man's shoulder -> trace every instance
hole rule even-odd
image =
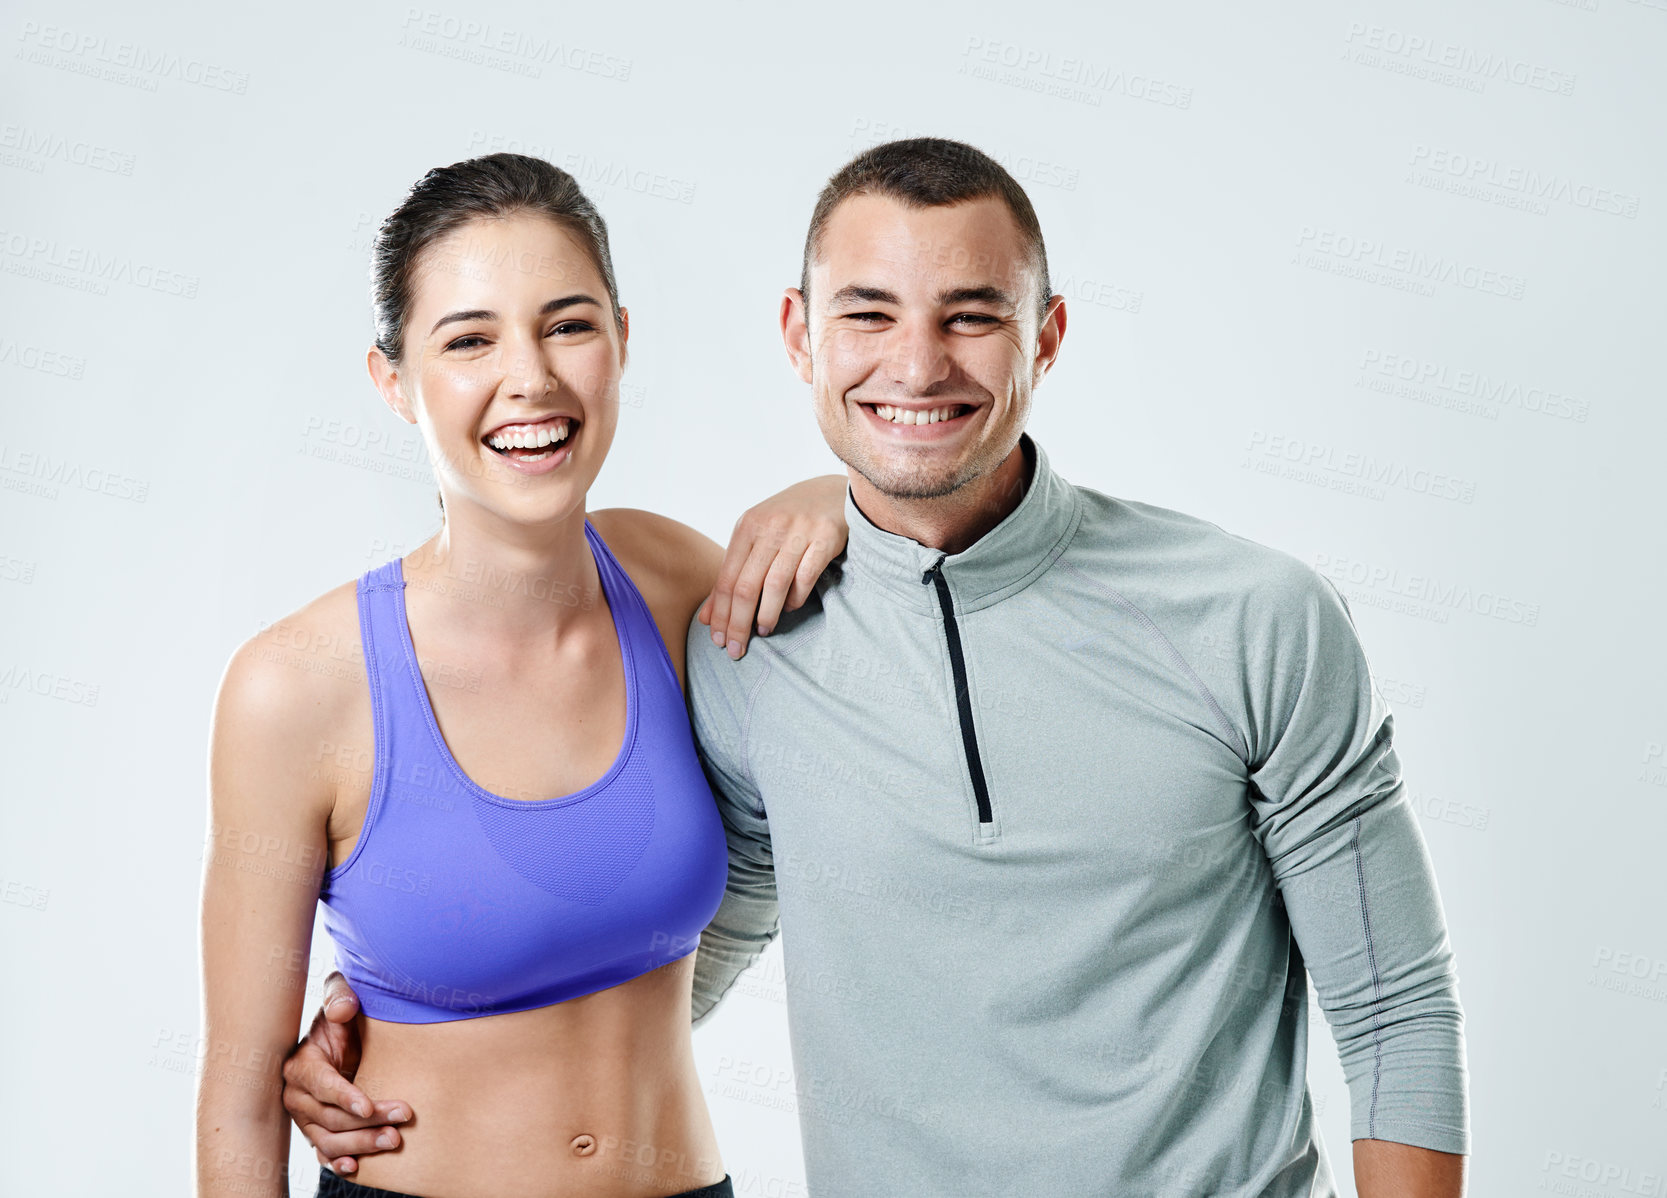
[[[1231,531],[1208,519],[1151,503],[1113,496],[1079,485],[1084,515],[1078,532],[1065,556],[1080,568],[1093,574],[1095,568],[1141,589],[1173,588],[1183,594],[1232,596],[1266,599],[1280,606],[1308,597],[1323,580],[1312,566],[1291,553]]]
[[[784,611],[769,636],[752,636],[742,657],[732,661],[724,648],[713,642],[709,628],[697,620],[690,625],[686,663],[688,689],[692,698],[700,699],[712,696],[747,696],[768,676],[779,661],[803,652],[807,645],[820,636],[826,616],[824,594],[844,579],[843,555],[828,566],[804,604],[792,611]]]

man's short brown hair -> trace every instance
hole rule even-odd
[[[990,197],[1000,198],[1008,207],[1033,258],[1039,293],[1039,314],[1045,314],[1051,291],[1043,237],[1039,221],[1025,191],[1000,163],[970,144],[942,138],[910,138],[881,144],[860,153],[832,176],[817,199],[805,241],[800,288],[809,303],[809,267],[818,254],[824,228],[836,206],[849,197],[865,194],[885,196],[915,207],[943,206]]]

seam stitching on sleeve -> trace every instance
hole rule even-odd
[[[771,673],[773,662],[767,660],[749,696],[743,719],[738,750],[741,763],[746,775],[744,780],[754,793],[758,795],[760,809],[753,814],[764,819],[767,813],[763,810],[762,797],[753,774],[749,750],[751,729],[755,705]]]
[[[1381,977],[1376,962],[1368,908],[1362,855],[1360,848],[1361,816],[1354,819],[1354,828],[1351,842],[1356,870],[1362,920],[1374,994],[1372,1007],[1374,1062],[1371,1098],[1368,1115],[1368,1138],[1375,1138],[1375,1119],[1381,1075],[1381,1060],[1382,1050],[1380,1020],[1380,1010],[1382,999]]]
[[[773,656],[777,654],[787,656],[822,638],[826,626],[818,626],[809,634],[792,638],[786,645],[771,645],[760,675],[749,693],[742,724],[738,753],[745,772],[744,780],[759,797],[759,808],[754,814],[760,818],[767,818],[767,813],[763,806],[762,796],[753,773],[749,754],[750,736],[754,708],[774,665]]]
[[[1221,729],[1227,733],[1230,742],[1236,743],[1241,758],[1248,766],[1250,751],[1244,738],[1233,725],[1211,691],[1187,663],[1173,643],[1167,638],[1146,613],[1118,591],[1102,583],[1062,557],[1058,562],[1058,566],[1083,580],[1132,614],[1149,634],[1162,646],[1174,666],[1180,670],[1217,720]]]

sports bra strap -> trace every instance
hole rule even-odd
[[[413,697],[400,682],[406,678],[402,602],[405,583],[401,578],[401,559],[395,558],[366,572],[359,580],[357,594],[360,617],[361,643],[373,704],[373,716],[379,749],[386,749],[385,723],[393,713],[406,711]]]

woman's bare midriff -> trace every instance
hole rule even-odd
[[[613,988],[534,1010],[430,1024],[403,1024],[358,1017],[363,1052],[355,1083],[373,1098],[408,1101],[414,1117],[400,1126],[401,1147],[361,1158],[353,1181],[430,1198],[662,1198],[719,1181],[725,1174],[694,1064],[690,1038],[690,991],[694,959],[691,955]]]

